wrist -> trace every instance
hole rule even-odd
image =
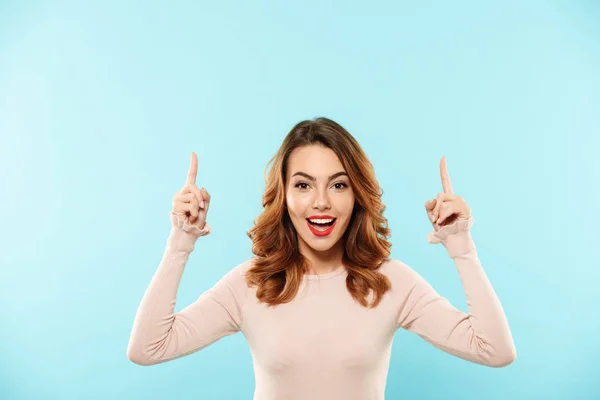
[[[169,212],[171,220],[173,226],[178,228],[193,236],[198,237],[205,236],[211,233],[212,230],[210,225],[205,220],[201,228],[198,224],[190,223],[188,218]]]

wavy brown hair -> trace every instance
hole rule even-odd
[[[390,254],[392,245],[387,239],[392,235],[383,214],[386,207],[381,200],[383,192],[376,179],[373,166],[355,138],[341,126],[330,119],[321,117],[302,121],[295,125],[284,139],[280,148],[265,168],[266,188],[262,198],[263,211],[254,222],[254,227],[246,233],[252,241],[253,265],[246,274],[246,281],[249,286],[257,286],[256,297],[261,301],[273,306],[293,300],[308,269],[308,261],[299,251],[297,233],[289,217],[286,202],[286,191],[287,161],[293,150],[301,146],[320,145],[330,149],[335,153],[346,171],[355,195],[355,202],[349,225],[341,239],[345,242],[342,262],[348,272],[346,286],[351,296],[364,307],[376,308],[385,293],[391,286],[387,277],[377,270]],[[372,290],[373,299],[370,306],[366,299]],[[272,163],[272,168],[266,173]]]

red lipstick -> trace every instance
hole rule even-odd
[[[331,234],[333,231],[338,220],[334,217],[326,215],[322,215],[320,216],[313,216],[309,217],[306,221],[310,231],[316,236],[321,237],[325,237]],[[331,226],[312,224],[308,219],[333,219]],[[319,226],[319,228],[316,227]]]

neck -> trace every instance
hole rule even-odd
[[[300,253],[309,261],[308,274],[316,275],[320,275],[328,273],[334,270],[342,264],[343,256],[343,249],[341,240],[331,248],[325,251],[319,251],[312,248],[302,241],[299,245]]]

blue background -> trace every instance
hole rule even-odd
[[[254,388],[252,360],[242,333],[230,336],[193,355],[154,367],[141,367],[127,360],[126,350],[135,311],[159,263],[170,228],[171,198],[184,185],[191,151],[199,155],[198,183],[213,195],[209,217],[214,233],[198,242],[183,276],[176,311],[193,301],[236,264],[252,256],[246,232],[261,209],[265,165],[292,126],[300,120],[324,115],[339,122],[359,140],[376,168],[392,230],[393,257],[409,264],[458,307],[467,310],[460,280],[443,247],[425,242],[431,227],[422,205],[442,190],[438,163],[445,154],[455,193],[465,198],[475,217],[472,233],[483,265],[505,309],[519,354],[511,366],[499,370],[472,364],[442,352],[411,333],[399,331],[395,339],[386,393],[388,399],[588,399],[600,397],[598,357],[600,353],[598,217],[600,169],[600,6],[595,1],[409,2],[304,1],[302,5],[271,2],[70,2],[0,2],[0,174],[1,178],[0,237],[0,397],[4,399],[251,399]]]

